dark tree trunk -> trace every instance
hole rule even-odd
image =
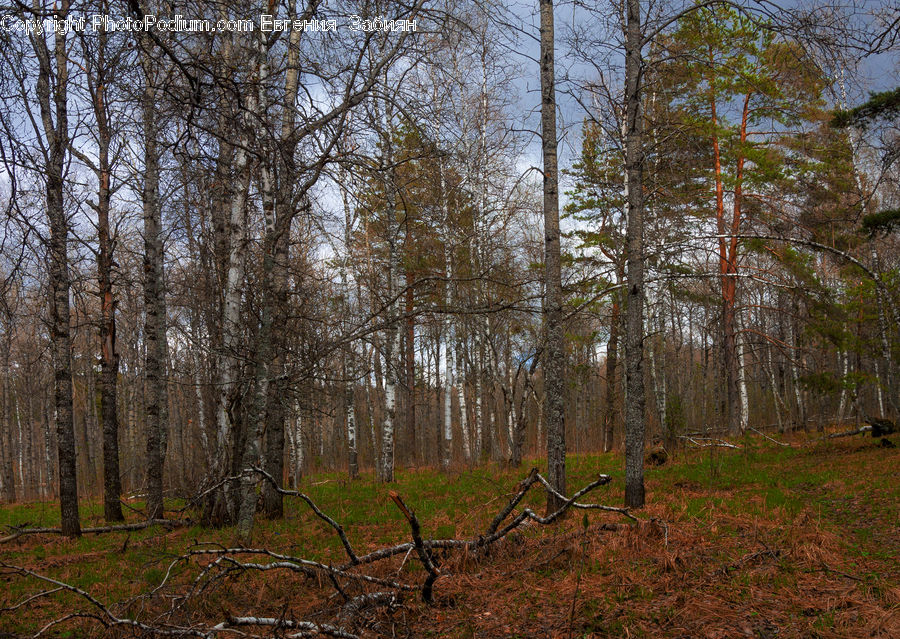
[[[158,129],[156,119],[156,91],[152,84],[152,71],[146,67],[142,109],[145,150],[145,171],[143,189],[144,244],[144,292],[145,320],[144,335],[146,343],[145,364],[145,416],[147,432],[147,514],[149,518],[162,518],[164,514],[163,503],[163,477],[165,450],[165,404],[167,400],[166,377],[166,316],[163,280],[163,250],[161,234],[161,214],[159,196],[159,150],[157,145]],[[152,64],[146,59],[145,65]]]
[[[51,68],[50,53],[43,38],[32,38],[40,66],[36,92],[39,102],[44,132],[47,138],[46,165],[46,202],[50,231],[49,254],[49,269],[51,293],[50,312],[51,347],[54,372],[55,405],[59,463],[61,522],[62,534],[69,536],[79,536],[81,532],[79,517],[71,367],[71,346],[68,259],[67,255],[68,225],[63,194],[66,151],[69,141],[67,105],[67,88],[68,76],[65,34],[57,32],[54,39],[55,75]],[[63,0],[57,14],[63,20],[68,12],[69,1]],[[51,89],[51,78],[56,81]]]
[[[280,483],[284,473],[285,420],[286,414],[285,399],[286,383],[283,378],[284,366],[283,354],[288,337],[285,330],[288,285],[289,235],[295,212],[293,205],[295,167],[294,156],[297,142],[294,136],[295,118],[295,106],[299,84],[299,67],[298,48],[301,32],[295,29],[290,36],[282,108],[281,132],[273,163],[277,169],[269,181],[270,187],[276,189],[276,200],[273,204],[269,227],[271,246],[274,256],[268,276],[272,318],[271,339],[274,350],[270,370],[273,380],[268,386],[265,438],[264,463],[266,471]],[[263,507],[265,515],[270,518],[281,518],[283,514],[283,495],[267,482],[263,487]]]
[[[608,452],[612,451],[614,440],[614,430],[617,419],[617,394],[616,371],[618,363],[618,353],[620,310],[617,293],[612,302],[610,322],[610,335],[607,349],[606,364],[606,378],[603,444],[603,451]]]
[[[548,479],[559,494],[566,495],[566,453],[564,409],[565,369],[565,358],[562,307],[557,150],[554,51],[554,21],[552,0],[540,0],[541,131],[544,173],[543,178],[545,249],[545,296],[543,309],[545,338],[544,357],[545,419],[547,427]],[[562,500],[548,493],[547,510],[552,513],[562,506]]]
[[[415,393],[415,321],[413,313],[414,309],[414,298],[413,289],[411,284],[414,280],[414,275],[407,270],[405,277],[407,288],[405,296],[405,311],[407,315],[405,322],[405,346],[404,353],[405,357],[406,405],[405,421],[406,425],[407,457],[413,464],[417,466],[416,453],[417,429],[415,408],[416,404]],[[407,226],[407,239],[409,236],[409,231]]]
[[[105,59],[107,36],[105,30],[98,33],[98,44],[96,66],[96,77],[89,78],[98,136],[98,157],[97,172],[99,183],[97,207],[99,251],[97,257],[98,279],[101,313],[99,332],[101,347],[100,400],[100,417],[103,435],[104,485],[104,515],[107,522],[124,521],[120,502],[121,488],[119,465],[117,404],[117,381],[119,365],[119,358],[116,347],[116,333],[115,302],[112,283],[113,257],[113,245],[110,234],[111,169],[109,155],[111,136],[107,114],[106,91],[108,70]]]
[[[11,336],[8,334],[11,329],[9,321],[10,317],[4,317],[5,331],[2,356],[2,394],[2,414],[0,424],[0,460],[2,476],[2,493],[0,493],[0,501],[7,503],[12,503],[16,501],[15,479],[14,477],[12,423],[10,406],[11,402],[10,347]]]
[[[643,475],[643,454],[645,430],[645,405],[643,359],[643,310],[644,282],[642,173],[643,165],[641,99],[641,46],[642,42],[640,0],[627,0],[625,32],[626,61],[625,66],[625,158],[627,189],[626,199],[627,215],[627,268],[626,337],[626,378],[627,392],[625,416],[626,456],[626,479],[625,504],[629,507],[638,508],[644,506],[645,494]]]

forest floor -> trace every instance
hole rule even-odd
[[[860,436],[804,445],[801,435],[790,449],[748,436],[741,450],[711,449],[678,452],[666,465],[646,471],[647,507],[635,513],[643,522],[634,524],[616,513],[577,510],[556,525],[527,527],[478,557],[457,552],[444,557],[431,606],[410,592],[398,606],[363,612],[352,631],[363,637],[758,637],[900,637],[900,448],[882,448],[877,440]],[[234,532],[190,526],[169,531],[158,527],[135,532],[88,535],[74,541],[51,535],[26,536],[0,545],[0,562],[21,566],[86,590],[117,614],[151,623],[171,608],[205,564],[198,558],[177,564],[166,586],[151,596],[140,596],[162,583],[171,561],[199,542],[233,544]],[[391,486],[418,515],[426,538],[477,538],[528,472],[492,466],[446,476],[427,470],[401,472]],[[343,603],[328,583],[286,571],[247,571],[222,580],[168,619],[183,625],[216,623],[230,616],[252,615],[329,622]],[[351,482],[333,474],[309,477],[301,488],[342,525],[359,552],[409,541],[409,527],[383,487],[370,476]],[[334,532],[297,499],[286,498],[286,519],[256,522],[253,546],[337,565],[347,560]],[[72,592],[58,592],[0,613],[0,639],[34,634],[51,620],[92,607]],[[605,472],[614,476],[611,484],[597,489],[583,500],[619,506],[623,491],[620,456],[571,455],[567,469],[570,493]],[[53,526],[59,521],[54,503],[31,503],[0,508],[0,525]],[[0,569],[0,608],[13,606],[44,588],[36,579]],[[75,618],[48,629],[47,636],[76,637],[136,636],[131,629],[108,630],[95,621]],[[368,573],[420,583],[426,574],[417,560],[400,557],[371,568]],[[84,502],[83,525],[102,525],[99,504]],[[542,495],[534,489],[525,500],[541,513]],[[271,630],[242,628],[246,632],[272,637]]]

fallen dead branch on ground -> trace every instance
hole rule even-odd
[[[732,449],[741,449],[742,447],[738,445],[730,443],[725,440],[717,438],[680,435],[679,438],[685,440],[696,447],[700,448],[721,447]]]
[[[157,525],[171,529],[177,527],[188,525],[188,521],[180,520],[152,519],[129,524],[122,524],[98,527],[81,528],[81,534],[99,534],[117,532],[129,532],[148,528]],[[7,536],[0,538],[0,543],[5,543],[26,535],[47,534],[61,535],[63,531],[59,528],[28,528],[27,524],[18,526],[6,526],[11,533]]]
[[[307,504],[316,516],[328,524],[340,541],[347,560],[343,565],[336,566],[263,548],[193,546],[170,563],[160,584],[140,597],[151,599],[164,593],[172,601],[167,610],[150,620],[138,620],[115,612],[121,604],[107,606],[84,590],[20,566],[0,563],[3,573],[37,579],[55,587],[31,595],[14,606],[0,610],[0,617],[38,599],[66,591],[75,594],[91,606],[84,612],[76,612],[52,620],[37,632],[37,636],[62,623],[77,619],[90,619],[106,627],[130,627],[136,631],[163,636],[187,636],[211,638],[227,633],[239,636],[255,636],[251,628],[265,628],[264,635],[276,631],[281,636],[294,637],[323,635],[347,639],[356,638],[355,629],[364,613],[375,609],[394,608],[402,604],[404,595],[416,593],[429,605],[434,604],[434,587],[440,578],[454,574],[451,568],[445,568],[436,551],[457,551],[464,556],[478,556],[526,524],[551,525],[571,509],[607,511],[638,521],[627,509],[577,501],[596,488],[610,483],[612,477],[602,474],[568,498],[559,494],[535,468],[516,487],[509,500],[480,535],[469,539],[425,539],[417,516],[396,491],[388,494],[409,525],[411,540],[360,555],[354,548],[341,525],[321,510],[310,497],[298,491],[282,489],[264,469],[253,467],[245,470],[242,476],[253,473],[272,484],[281,494],[298,498]],[[244,575],[270,572],[287,571],[300,574],[318,589],[333,592],[327,601],[338,598],[343,602],[336,608],[330,604],[312,620],[300,620],[283,617],[222,614],[219,619],[205,623],[197,622],[192,612],[203,607],[201,598],[227,582],[233,583]],[[526,507],[516,512],[517,507],[536,484],[564,501],[558,510],[542,516]],[[402,568],[411,556],[424,568],[425,578],[419,582],[404,578]],[[404,563],[396,573],[376,565],[402,554]],[[154,520],[143,524],[112,527],[121,530],[133,530],[155,524],[172,525],[170,520]],[[21,529],[16,534],[32,534],[55,529]],[[248,561],[248,557],[258,557],[263,561]],[[317,619],[327,614],[328,622]]]
[[[761,431],[757,429],[752,427],[748,427],[748,429],[760,435],[765,439],[780,446],[784,447],[793,448],[792,444],[785,442],[780,441],[773,438]]]
[[[820,441],[825,440],[853,436],[872,431],[872,425],[866,425],[859,428],[830,434],[829,434],[815,441]]]

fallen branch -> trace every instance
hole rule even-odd
[[[441,548],[449,549],[456,548],[472,551],[487,547],[495,543],[527,521],[533,521],[545,525],[550,524],[571,507],[586,509],[595,509],[619,513],[637,521],[626,509],[596,504],[581,504],[576,500],[594,489],[611,481],[611,476],[601,475],[570,498],[566,498],[553,491],[560,499],[564,500],[563,506],[556,512],[546,517],[540,517],[529,509],[525,509],[504,528],[498,531],[499,526],[508,517],[534,484],[540,483],[547,489],[550,485],[534,468],[528,476],[518,484],[518,490],[510,501],[495,517],[482,536],[469,540],[453,539],[423,539],[423,546],[428,549]],[[415,548],[415,543],[406,542],[377,550],[357,558],[356,564],[345,564],[341,569],[346,569],[354,565],[362,565],[371,564],[392,557],[406,553]]]
[[[34,635],[36,637],[44,633],[52,627],[70,619],[79,617],[95,619],[107,627],[114,626],[127,626],[159,635],[208,637],[208,634],[192,628],[169,626],[152,626],[132,619],[117,617],[104,605],[86,591],[61,581],[40,574],[23,567],[13,565],[0,561],[0,568],[13,573],[29,576],[54,585],[58,588],[38,594],[44,596],[60,590],[65,590],[76,594],[87,601],[98,610],[99,614],[85,613],[73,613],[52,621]]]
[[[76,618],[91,619],[107,628],[130,626],[136,634],[214,638],[219,633],[249,634],[238,628],[257,626],[294,633],[275,632],[280,636],[294,637],[324,635],[346,639],[354,638],[346,626],[363,611],[372,607],[393,607],[399,603],[403,592],[419,592],[425,602],[432,603],[434,582],[446,574],[435,563],[431,552],[436,549],[457,549],[468,552],[482,552],[528,522],[550,525],[571,508],[614,512],[638,521],[627,509],[577,501],[595,488],[610,483],[611,476],[601,475],[568,498],[557,492],[535,468],[520,482],[507,503],[493,518],[483,534],[469,539],[423,539],[421,525],[415,513],[394,490],[388,494],[410,526],[412,541],[376,550],[362,556],[356,554],[342,526],[322,511],[310,497],[298,491],[282,489],[267,471],[253,466],[245,470],[239,477],[253,473],[272,484],[281,494],[302,499],[318,517],[329,525],[340,540],[348,559],[346,564],[338,567],[261,548],[193,547],[171,562],[161,582],[142,597],[155,597],[170,581],[177,565],[195,566],[194,559],[206,556],[213,560],[199,566],[197,573],[181,583],[182,591],[174,596],[169,611],[149,622],[119,617],[86,591],[23,568],[0,563],[0,568],[45,581],[55,587],[28,597],[6,611],[19,609],[38,599],[65,590],[76,594],[91,604],[91,609],[71,613],[52,620],[38,634],[46,633],[55,626]],[[188,603],[211,589],[217,582],[250,572],[265,572],[287,570],[315,578],[319,588],[332,586],[344,602],[335,615],[336,624],[292,620],[277,617],[231,616],[226,613],[224,621],[185,626],[172,623],[177,610],[185,610]],[[418,559],[427,573],[423,584],[404,582],[402,568],[394,579],[361,572],[362,567],[404,554]],[[538,484],[563,502],[557,510],[544,517],[527,508],[514,513],[529,491]],[[140,523],[85,529],[85,533],[139,530],[153,525],[176,526],[186,522],[167,520],[152,520]],[[58,529],[22,528],[15,530],[8,539],[28,534],[59,533]],[[365,593],[366,586],[379,586],[382,591]],[[269,561],[246,561],[252,555],[264,557]]]
[[[763,432],[752,427],[748,427],[748,429],[760,435],[767,440],[780,446],[792,448],[794,447],[789,443],[779,441],[767,435]]]
[[[399,604],[399,599],[396,593],[392,592],[374,592],[356,596],[345,603],[340,612],[337,619],[341,624],[348,625],[352,625],[355,618],[364,611],[374,607],[392,607]]]
[[[348,572],[346,569],[338,568],[313,561],[273,552],[266,549],[242,548],[227,548],[225,549],[211,549],[191,550],[185,556],[219,555],[217,559],[209,564],[194,582],[196,583],[213,568],[222,563],[229,562],[236,568],[264,571],[279,568],[283,568],[307,574],[318,573],[327,574],[351,580],[361,581],[377,585],[391,587],[400,590],[415,591],[416,587],[394,581],[357,573]],[[250,554],[263,555],[276,560],[267,564],[242,563],[230,555]]]
[[[815,441],[821,441],[825,440],[852,436],[862,434],[866,432],[872,431],[872,425],[866,425],[857,429],[835,433],[829,434]]]
[[[678,438],[687,440],[689,442],[699,448],[722,447],[732,449],[741,449],[741,446],[731,443],[721,439],[705,437],[699,437],[683,435],[679,435]],[[702,442],[709,442],[707,443],[700,443]]]
[[[570,505],[574,508],[587,510],[592,509],[601,510],[609,512],[615,512],[627,517],[633,521],[638,522],[637,518],[630,514],[629,509],[598,504],[583,504],[578,502],[574,502]],[[545,488],[549,492],[559,499],[563,500],[567,499],[555,490],[544,477],[538,474],[537,479]],[[612,479],[608,476],[602,474],[601,478],[607,478],[604,483],[608,483]]]
[[[420,531],[420,525],[416,517],[414,512],[407,507],[398,493],[390,490],[389,495],[410,525],[414,545],[417,551],[420,561],[429,574],[422,587],[422,594],[423,600],[427,603],[432,603],[432,588],[434,583],[441,573],[434,565],[424,546]]]
[[[303,493],[293,490],[283,489],[270,473],[261,468],[254,466],[251,470],[263,476],[277,492],[283,495],[298,497],[304,501],[313,511],[316,515],[334,529],[340,540],[350,560],[351,565],[358,563],[358,559],[344,531],[342,526],[333,519],[320,510],[310,497]]]
[[[189,525],[190,521],[182,520],[151,519],[146,521],[129,524],[123,524],[98,527],[81,528],[81,534],[97,534],[117,532],[141,530],[157,525],[172,528]],[[6,526],[13,533],[0,539],[0,543],[5,543],[26,535],[43,534],[54,534],[61,535],[63,531],[59,528],[28,528],[12,526]]]
[[[733,562],[720,567],[716,572],[726,576],[732,571],[740,568],[747,564],[766,557],[776,559],[781,555],[781,551],[776,549],[774,550],[767,547],[765,549],[756,552],[750,553]]]
[[[297,630],[301,631],[285,636],[290,637],[310,637],[322,634],[343,639],[358,639],[357,635],[346,632],[340,628],[326,624],[317,624],[310,622],[261,617],[229,617],[228,620],[210,628],[211,633],[225,630],[230,627],[249,626],[262,626],[271,627],[277,630],[282,629]]]

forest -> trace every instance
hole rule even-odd
[[[486,0],[33,0],[0,0],[0,581],[0,638],[28,636],[579,636],[896,636],[900,631],[900,518],[895,446],[900,399],[900,8],[888,1],[645,0],[503,3]]]

